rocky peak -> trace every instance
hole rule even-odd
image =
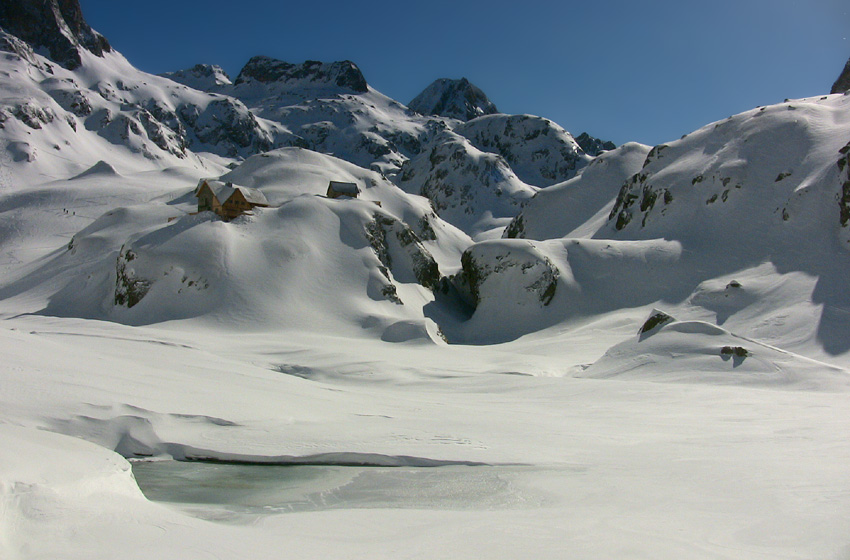
[[[191,68],[177,71],[164,73],[160,75],[187,86],[202,91],[215,92],[223,87],[233,84],[227,73],[220,66],[205,64],[197,64]]]
[[[840,93],[844,93],[850,91],[850,60],[848,60],[842,72],[836,81],[833,85],[831,91],[832,94]]]
[[[435,81],[408,104],[409,108],[423,115],[437,115],[467,121],[484,115],[495,114],[499,112],[495,105],[489,100],[482,90],[471,83],[465,78],[458,80],[442,78]]]
[[[322,87],[345,88],[357,93],[363,93],[367,91],[368,85],[360,69],[351,61],[346,61],[327,63],[315,61],[306,61],[301,64],[294,64],[263,56],[255,56],[249,60],[240,72],[234,85],[239,85],[253,80],[266,84],[279,84],[309,88]]]
[[[73,70],[80,66],[82,62],[79,49],[84,48],[98,56],[103,56],[103,53],[112,51],[108,41],[89,26],[84,19],[78,0],[3,0],[0,4],[0,25],[4,30],[26,42],[36,50],[46,49],[51,59],[66,68]]]
[[[587,154],[594,157],[599,155],[603,152],[612,150],[616,148],[616,146],[613,142],[601,140],[590,135],[585,131],[578,136],[574,138],[582,150]]]

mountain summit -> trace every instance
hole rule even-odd
[[[850,90],[850,60],[848,60],[842,72],[836,81],[833,85],[831,91],[832,94],[840,93],[844,93]]]
[[[294,64],[263,56],[255,56],[248,61],[239,74],[235,82],[237,86],[252,80],[265,84],[274,83],[290,85],[294,87],[307,88],[321,86],[332,86],[349,89],[357,93],[365,93],[368,89],[368,85],[360,69],[352,61],[346,61],[327,63],[316,61],[306,61],[301,64]]]
[[[433,115],[459,119],[467,121],[483,115],[495,114],[499,112],[495,105],[487,97],[483,91],[464,78],[457,80],[443,78],[435,81],[431,84],[408,104],[409,108],[423,115]]]
[[[35,49],[46,48],[52,60],[70,70],[78,68],[82,62],[79,49],[84,48],[98,56],[111,51],[111,47],[105,38],[93,30],[85,21],[78,0],[4,0],[0,5],[0,26],[7,32],[25,41]]]

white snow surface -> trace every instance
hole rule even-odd
[[[630,143],[591,162],[574,178],[541,190],[520,180],[502,156],[478,149],[446,121],[404,120],[406,109],[371,89],[359,96],[302,99],[276,108],[264,94],[257,97],[255,128],[271,139],[291,134],[296,114],[341,109],[325,128],[332,132],[360,108],[363,120],[321,142],[340,145],[335,156],[296,146],[255,154],[245,145],[229,156],[220,144],[181,148],[165,131],[163,149],[138,104],[152,100],[205,107],[225,99],[136,71],[116,53],[96,60],[85,53],[83,68],[70,74],[32,53],[30,62],[5,52],[0,62],[4,125],[0,134],[0,430],[0,559],[153,558],[458,558],[849,559],[850,445],[850,299],[847,294],[849,188],[850,96],[833,95],[754,109],[655,149]],[[128,459],[392,466],[393,478],[383,485],[380,471],[335,476],[302,488],[312,507],[247,512],[225,501],[228,480],[207,490],[224,505],[160,503],[144,497]],[[193,188],[200,177],[214,177],[261,190],[271,204],[230,222],[196,210]],[[366,162],[369,149],[346,143],[382,126],[424,140],[425,151],[409,160],[385,152]],[[93,113],[81,118],[57,91],[71,85],[88,99]],[[325,199],[330,180],[358,183],[360,198]],[[363,488],[394,488],[401,492],[369,507]],[[657,308],[676,319],[637,334]],[[107,112],[115,125],[85,126]],[[511,219],[518,239],[499,238]],[[446,469],[429,479],[415,469]]]

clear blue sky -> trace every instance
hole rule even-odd
[[[292,2],[268,0],[147,0],[143,2],[117,2],[113,0],[80,0],[87,21],[138,67],[153,74],[203,63],[220,64],[233,78],[251,55],[263,54],[291,62],[352,59],[360,67],[371,86],[406,104],[434,79],[466,77],[484,90],[502,112],[535,114],[550,118],[576,134],[584,131],[619,144],[631,140],[654,144],[675,139],[705,124],[760,105],[827,93],[850,56],[850,1],[846,0],[620,0],[575,2],[551,0],[434,0],[418,2],[333,0]]]

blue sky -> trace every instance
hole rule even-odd
[[[296,3],[266,0],[147,0],[143,2],[116,2],[112,0],[80,0],[86,19],[137,67],[153,73],[185,68],[200,62],[220,65],[234,77],[250,56],[262,54],[291,62],[350,59],[359,65],[370,85],[405,104],[435,79],[465,77],[483,89],[503,113],[529,113],[551,118],[575,134],[584,131],[619,144],[631,140],[654,144],[672,140],[705,124],[759,105],[826,93],[850,56],[850,3],[845,0],[717,0],[707,2],[661,0],[631,1],[507,1],[435,0],[420,2],[310,0]]]

